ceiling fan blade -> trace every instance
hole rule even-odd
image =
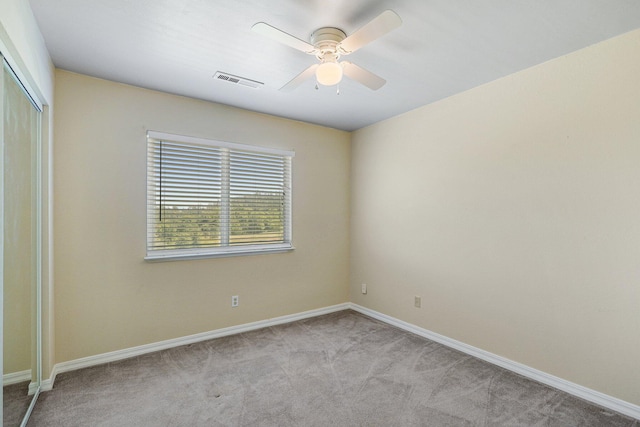
[[[347,61],[343,61],[341,64],[343,68],[343,73],[348,77],[364,85],[373,90],[377,90],[381,88],[386,82],[384,79],[357,65]]]
[[[295,89],[299,86],[305,81],[315,75],[315,72],[319,65],[320,64],[314,64],[309,67],[303,71],[282,87],[280,90],[285,92],[289,92]]]
[[[365,45],[384,35],[398,27],[403,23],[401,19],[393,10],[386,10],[352,34],[343,40],[339,45],[346,53],[350,53],[354,52]]]
[[[306,42],[280,30],[270,25],[263,22],[259,22],[255,24],[250,28],[255,32],[298,50],[302,51],[306,53],[311,53],[315,50],[314,46]]]

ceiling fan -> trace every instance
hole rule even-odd
[[[311,34],[310,43],[306,42],[263,22],[258,22],[251,27],[253,31],[310,55],[315,55],[320,62],[312,65],[303,71],[282,87],[281,91],[291,91],[308,79],[315,75],[318,84],[329,86],[337,85],[344,75],[356,81],[373,90],[379,89],[386,83],[384,79],[349,61],[337,62],[341,57],[348,55],[402,25],[402,19],[392,10],[386,10],[352,34],[347,36],[345,32],[337,28],[331,27],[323,27],[316,30]]]

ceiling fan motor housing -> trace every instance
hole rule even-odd
[[[316,55],[321,61],[325,59],[326,54],[330,55],[332,61],[337,61],[341,54],[346,52],[339,52],[338,44],[346,38],[346,34],[340,29],[332,27],[323,27],[313,32],[310,39],[311,43],[316,48]]]

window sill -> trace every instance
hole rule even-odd
[[[183,251],[173,251],[161,253],[154,253],[146,255],[144,260],[148,262],[181,261],[179,260],[193,260],[213,258],[219,258],[239,256],[244,256],[292,252],[295,248],[289,245],[284,246],[253,248],[232,248],[208,252],[196,251],[191,252]]]

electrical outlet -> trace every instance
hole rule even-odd
[[[237,307],[239,304],[239,296],[232,296],[231,301],[231,306],[233,307]]]
[[[363,283],[361,286],[361,290],[362,294],[367,294],[367,284]]]
[[[414,305],[416,308],[420,308],[421,306],[421,297],[419,296],[415,296],[414,299]]]

